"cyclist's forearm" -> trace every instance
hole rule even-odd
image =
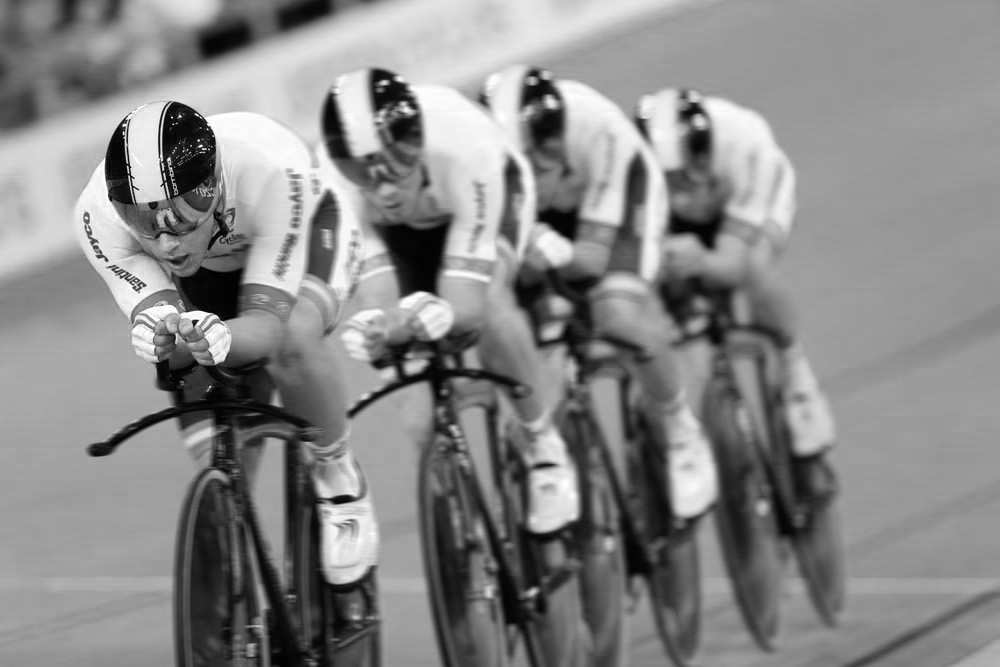
[[[439,281],[439,295],[450,304],[454,312],[454,322],[452,326],[452,333],[463,333],[480,329],[486,318],[486,312],[488,297],[489,283],[481,280],[451,275],[443,275]]]
[[[226,322],[230,329],[232,336],[231,348],[224,365],[234,367],[250,364],[266,358],[273,358],[277,353],[282,340],[283,325],[276,315],[262,311],[249,311]]]

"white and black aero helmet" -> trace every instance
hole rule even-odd
[[[705,163],[710,159],[713,146],[713,129],[711,119],[704,106],[704,97],[699,91],[689,88],[668,88],[642,96],[635,106],[634,119],[639,129],[649,142],[664,170],[669,171]]]
[[[217,145],[215,133],[206,118],[186,104],[173,101],[156,101],[137,107],[119,123],[110,140],[106,151],[104,168],[108,196],[123,219],[141,235],[154,238],[161,233],[185,234],[209,220],[221,194]]]

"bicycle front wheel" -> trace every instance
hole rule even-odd
[[[182,506],[175,544],[174,577],[174,622],[175,664],[179,667],[229,667],[234,656],[256,655],[251,641],[246,635],[248,624],[246,601],[237,603],[249,573],[243,571],[242,547],[237,534],[232,488],[229,478],[218,469],[205,469],[198,474],[191,484]]]
[[[600,435],[594,435],[597,424],[579,413],[563,413],[559,421],[560,431],[572,454],[579,474],[582,507],[581,520],[577,527],[582,565],[579,578],[583,604],[583,612],[593,644],[594,666],[599,667],[614,667],[624,663],[626,644],[625,602],[627,578],[619,511],[609,477],[615,473],[607,467],[600,443],[593,441]]]
[[[776,650],[781,627],[780,611],[785,553],[785,545],[779,529],[772,488],[765,467],[755,443],[753,427],[746,407],[734,390],[717,381],[711,381],[705,391],[703,413],[719,472],[719,503],[714,515],[720,544],[735,597],[746,627],[759,647],[768,652]]]
[[[687,667],[695,662],[700,655],[702,635],[702,588],[699,551],[695,524],[682,531],[675,529],[669,499],[669,480],[666,474],[667,466],[662,449],[657,445],[647,420],[637,406],[633,413],[636,420],[635,439],[628,445],[627,454],[631,509],[652,568],[646,578],[655,625],[665,649],[677,667]]]
[[[444,667],[501,667],[506,664],[505,630],[506,623],[498,575],[498,562],[479,507],[469,486],[472,482],[459,470],[453,458],[452,443],[440,434],[422,448],[418,485],[418,497],[424,566],[439,649]]]

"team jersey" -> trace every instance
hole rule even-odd
[[[215,132],[222,172],[223,201],[216,213],[216,224],[202,268],[221,273],[241,271],[239,312],[251,309],[267,310],[286,320],[302,283],[310,239],[310,221],[322,202],[331,196],[328,175],[324,175],[312,149],[296,134],[278,122],[257,114],[240,112],[215,115],[207,118]],[[170,269],[143,251],[135,235],[116,212],[108,197],[102,160],[76,203],[74,216],[76,235],[91,265],[102,276],[123,313],[132,318],[143,309],[159,303],[175,303],[179,300]],[[342,218],[339,231],[325,230],[332,236],[322,242],[332,245],[343,242],[351,226]],[[346,286],[351,278],[341,275],[337,280]],[[360,238],[348,241],[356,248]]]
[[[694,226],[719,223],[726,218],[726,232],[749,238],[759,234],[771,222],[788,235],[795,213],[795,173],[790,161],[778,145],[766,120],[757,112],[723,98],[708,96],[701,103],[710,119],[712,129],[711,178],[707,183],[696,183],[683,178],[670,178],[671,211],[675,219]]]
[[[622,225],[626,217],[629,175],[636,160],[640,160],[653,173],[659,173],[654,157],[638,130],[615,103],[589,86],[573,80],[557,80],[556,85],[564,100],[566,112],[566,162],[563,169],[536,174],[539,210],[576,211],[577,219],[617,228]]]
[[[516,150],[490,116],[456,90],[438,85],[413,85],[413,90],[420,106],[423,123],[423,148],[419,189],[413,213],[403,219],[380,210],[361,188],[348,185],[347,201],[358,213],[365,231],[365,259],[362,279],[394,269],[391,256],[379,228],[403,225],[418,230],[437,230],[446,225],[441,275],[490,282],[498,255],[498,239],[508,238],[519,257],[526,244],[528,227],[534,220],[535,200],[530,165]],[[326,150],[319,150],[325,161]],[[340,182],[348,183],[341,174]]]

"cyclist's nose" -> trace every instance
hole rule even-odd
[[[390,204],[395,203],[398,199],[399,189],[396,184],[386,181],[380,181],[376,187],[376,195],[383,201]]]
[[[161,252],[168,255],[174,251],[180,244],[180,239],[176,235],[169,233],[161,233],[156,240],[158,248]]]

